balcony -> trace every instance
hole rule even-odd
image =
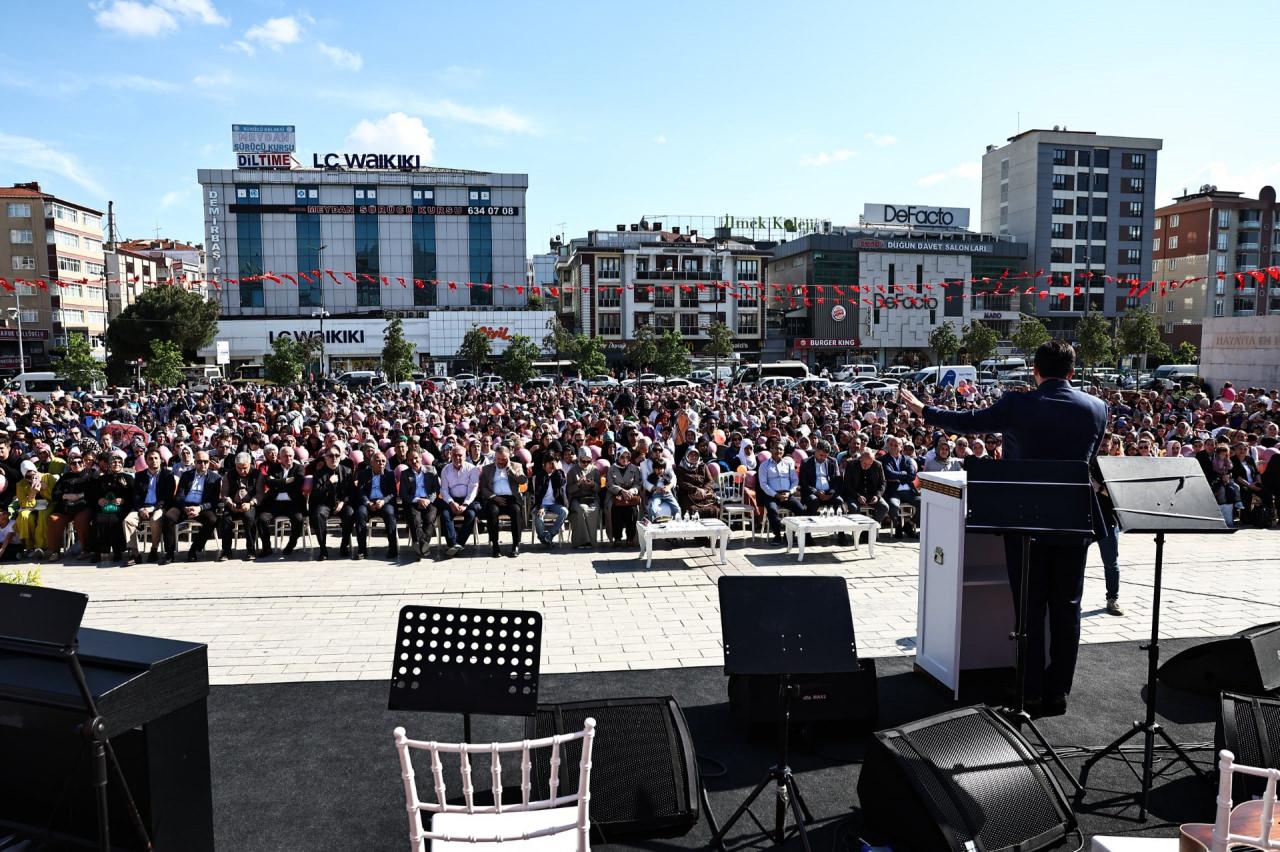
[[[1259,229],[1261,225],[1261,218],[1246,218],[1242,216],[1239,221],[1238,226],[1240,229],[1255,230]]]
[[[1258,251],[1260,247],[1260,243],[1256,236],[1242,237],[1237,243],[1237,249],[1241,251]]]
[[[669,282],[710,281],[721,280],[721,273],[706,271],[665,270],[637,270],[634,277],[638,281],[665,281]]]

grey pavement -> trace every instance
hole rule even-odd
[[[649,570],[633,551],[529,549],[516,558],[490,558],[484,543],[449,561],[394,565],[382,559],[313,561],[297,552],[290,560],[142,564],[128,568],[74,564],[44,566],[44,584],[88,593],[87,626],[208,643],[211,682],[225,684],[321,680],[385,679],[390,676],[391,646],[399,610],[405,604],[531,609],[544,614],[542,670],[547,673],[721,665],[722,659],[716,580],[722,574],[839,575],[848,582],[860,655],[908,655],[915,652],[918,544],[882,540],[873,560],[864,545],[855,551],[824,538],[809,545],[803,565],[778,549],[737,533],[723,567],[707,548],[659,547]],[[1166,546],[1161,631],[1165,638],[1221,635],[1280,617],[1280,532],[1245,530],[1231,536],[1176,536]],[[1146,639],[1150,629],[1154,543],[1150,535],[1123,536],[1120,549],[1122,618],[1104,614],[1102,571],[1096,547],[1091,548],[1086,584],[1083,642]],[[382,556],[381,540],[374,540],[371,554]]]

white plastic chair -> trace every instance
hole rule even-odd
[[[1223,750],[1218,753],[1220,774],[1215,816],[1210,843],[1206,844],[1210,852],[1227,852],[1233,846],[1245,845],[1262,850],[1280,850],[1280,824],[1272,827],[1278,816],[1276,810],[1277,784],[1280,779],[1280,769],[1251,767],[1234,763],[1234,755],[1229,751]],[[1260,812],[1260,834],[1254,836],[1231,831],[1233,774],[1247,775],[1266,779],[1266,785],[1262,799],[1247,804]],[[1182,846],[1179,838],[1146,838],[1094,836],[1090,848],[1095,852],[1177,852]],[[1192,847],[1202,837],[1190,842]],[[1256,811],[1251,816],[1257,818]]]
[[[753,539],[756,533],[755,516],[754,509],[745,502],[744,493],[743,478],[741,474],[725,474],[717,479],[714,489],[722,517],[730,528],[736,523],[748,525]]]
[[[590,816],[589,812],[591,759],[596,720],[587,717],[582,731],[534,740],[485,744],[455,744],[410,740],[401,726],[393,730],[402,770],[412,852],[425,852],[428,839],[433,852],[460,850],[463,844],[502,843],[529,852],[589,851]],[[558,795],[561,746],[576,740],[582,741],[578,789],[573,795]],[[493,805],[475,805],[470,760],[472,754],[489,754],[491,762],[490,776]],[[521,801],[517,804],[504,804],[500,754],[520,752]],[[420,801],[409,749],[429,751],[436,802]],[[549,797],[533,800],[531,785],[531,750],[550,747]],[[448,804],[441,754],[459,754],[463,804]],[[424,829],[421,815],[424,810],[432,814],[430,830]]]

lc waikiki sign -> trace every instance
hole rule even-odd
[[[405,171],[422,169],[422,158],[419,154],[343,153],[326,153],[324,154],[313,154],[313,167],[318,169],[339,170],[362,170]]]

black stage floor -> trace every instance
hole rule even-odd
[[[407,824],[400,771],[391,731],[401,724],[413,738],[456,741],[462,737],[459,716],[387,712],[387,682],[361,681],[213,687],[209,710],[217,848],[224,850],[396,850],[407,845]],[[725,678],[719,667],[543,676],[540,692],[543,701],[674,695],[683,707],[699,754],[723,765],[723,773],[705,778],[717,816],[724,821],[773,761],[774,747],[767,739],[749,740],[730,718]],[[1124,731],[1140,713],[1146,656],[1134,642],[1083,646],[1069,715],[1042,720],[1042,730],[1057,747],[1102,745]],[[817,824],[810,833],[814,850],[857,850],[861,827],[856,788],[866,735],[837,736],[828,731],[794,739],[792,765]],[[1091,773],[1092,789],[1076,809],[1084,835],[1129,833],[1175,837],[1178,822],[1212,821],[1213,791],[1183,768],[1157,781],[1146,823],[1140,823],[1133,804],[1103,805],[1102,800],[1137,789],[1137,782],[1122,762],[1106,758]],[[990,680],[967,687],[960,704],[911,669],[912,657],[879,659],[880,727],[887,727],[984,700],[998,703],[1003,688]],[[1203,766],[1211,763],[1215,702],[1161,688],[1159,714],[1176,741],[1207,746],[1191,753]],[[710,834],[705,819],[684,838],[609,844],[606,849],[705,848]],[[474,740],[522,739],[521,719],[476,718]],[[748,819],[737,825],[730,842],[766,849]],[[1164,658],[1195,642],[1172,640],[1161,644]],[[772,801],[763,796],[755,810],[762,820],[772,813]],[[721,770],[715,762],[703,761],[704,776]],[[419,778],[420,790],[429,795],[430,776]],[[1058,848],[1075,850],[1075,837]],[[1082,757],[1067,761],[1078,772]]]

